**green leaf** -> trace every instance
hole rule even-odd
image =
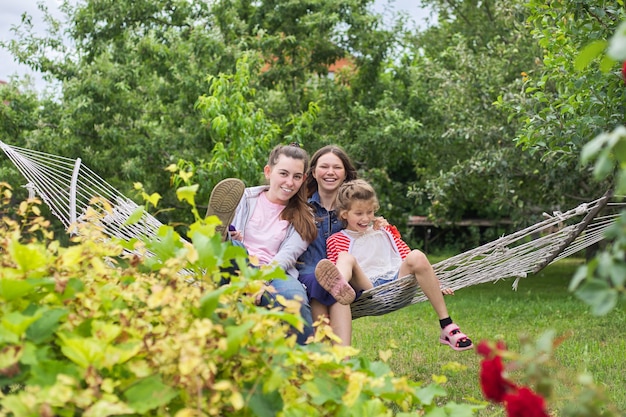
[[[178,392],[171,387],[163,383],[159,375],[152,375],[137,382],[124,392],[124,397],[130,406],[138,413],[143,415],[149,411],[161,406],[168,404],[171,400],[178,396]]]
[[[89,338],[70,338],[59,334],[61,350],[66,357],[76,364],[86,369],[93,364],[98,369],[104,357],[104,351],[105,345],[100,341]]]
[[[298,315],[293,314],[278,310],[267,310],[265,311],[259,311],[259,314],[261,314],[276,318],[287,323],[294,328],[301,329],[303,325],[303,319]]]
[[[265,392],[259,389],[253,389],[250,396],[250,390],[248,390],[247,395],[249,399],[248,405],[249,410],[254,410],[254,415],[260,417],[273,417],[278,415],[283,410],[284,404],[283,400],[280,394],[277,390]]]
[[[107,344],[111,343],[114,340],[120,335],[122,331],[122,326],[99,320],[94,320],[91,325],[92,327],[92,334],[97,335],[98,340],[100,340]]]
[[[105,349],[105,353],[103,362],[103,366],[107,367],[108,369],[112,369],[114,365],[122,364],[134,357],[140,352],[142,345],[140,342],[126,342],[126,343],[115,345],[110,345]]]
[[[419,399],[422,404],[428,405],[432,404],[435,397],[442,396],[446,396],[446,391],[441,387],[435,384],[430,384],[427,386],[419,389],[416,393],[416,395]]]
[[[141,205],[134,209],[133,211],[125,221],[122,225],[131,225],[135,224],[139,222],[143,216],[145,212],[145,209],[143,205]]]
[[[0,279],[0,297],[6,301],[13,301],[17,299],[21,298],[33,291],[34,286],[31,284],[23,280]]]
[[[543,352],[552,352],[553,348],[553,343],[556,333],[554,330],[550,329],[542,333],[536,341],[536,346],[538,351]]]
[[[623,287],[626,282],[626,265],[619,263],[621,264],[616,264],[610,269],[609,274],[613,287]]]
[[[0,352],[0,371],[11,366],[18,363],[23,352],[23,347],[18,345],[12,346],[5,346]]]
[[[626,194],[626,170],[620,170],[617,174],[615,183],[615,194],[619,195],[623,195]]]
[[[574,67],[579,71],[584,69],[597,57],[604,51],[608,43],[606,40],[597,40],[586,45],[576,58],[574,63]]]
[[[446,413],[445,409],[438,407],[433,408],[435,409],[429,410],[425,415],[424,413],[424,417],[447,417],[451,415],[451,414]],[[414,416],[414,414],[405,413],[401,413],[396,416],[397,417],[407,417]]]
[[[3,329],[7,330],[15,335],[20,338],[22,337],[30,325],[34,322],[40,318],[40,313],[33,315],[24,315],[18,312],[14,311],[5,315],[2,318],[0,325]]]
[[[618,293],[605,282],[597,279],[595,279],[581,286],[575,293],[576,296],[586,303],[591,306],[593,314],[598,316],[607,314],[609,312],[615,307],[618,297]]]
[[[68,311],[65,309],[61,309],[60,308],[43,312],[40,318],[29,327],[26,333],[27,338],[34,343],[41,343],[46,340],[51,338],[53,334],[59,326],[60,320],[68,315]]]
[[[180,235],[174,230],[172,226],[162,225],[157,232],[157,238],[149,240],[146,244],[146,248],[152,251],[155,256],[146,259],[145,264],[155,270],[159,269],[164,261],[177,257],[178,252],[183,246]]]
[[[568,289],[569,291],[573,291],[579,286],[581,282],[587,278],[587,271],[588,269],[586,265],[581,265],[577,270],[571,280]]]
[[[587,163],[597,155],[609,140],[609,134],[605,133],[602,133],[586,144],[583,148],[581,152],[581,160],[583,164]]]
[[[271,373],[264,383],[263,388],[264,392],[274,391],[280,388],[285,380],[285,371],[281,368],[270,368]]]
[[[57,376],[61,374],[70,376],[77,379],[82,378],[80,370],[74,363],[68,361],[52,360],[43,360],[31,365],[30,370],[29,377],[26,381],[27,385],[52,386],[57,382]]]
[[[229,286],[223,286],[209,292],[200,299],[199,317],[203,318],[210,318],[218,306],[220,297],[228,291],[229,291]]]
[[[221,250],[221,239],[217,242],[215,241],[202,231],[198,230],[193,230],[191,236],[194,247],[198,255],[198,259],[196,263],[198,267],[210,270],[216,265],[216,251]],[[213,232],[214,228],[212,228]]]
[[[370,373],[371,372],[373,376],[379,378],[389,374],[391,371],[389,367],[389,365],[384,362],[380,361],[376,361],[371,363],[368,369]]]
[[[615,167],[615,162],[612,158],[612,154],[611,154],[609,149],[604,149],[601,153],[597,160],[593,170],[594,177],[599,180],[605,179],[608,175],[612,173]]]
[[[372,398],[364,401],[358,400],[351,408],[350,406],[350,411],[353,415],[365,417],[369,417],[390,416],[390,411],[380,399],[376,398]]]
[[[601,59],[599,67],[602,73],[607,73],[612,70],[616,63],[616,61],[607,55],[604,55]]]
[[[444,408],[448,416],[459,417],[471,417],[475,415],[475,411],[480,410],[487,407],[483,405],[478,405],[458,404],[454,402],[450,402],[445,404]],[[429,412],[425,417],[431,415]]]
[[[328,402],[335,404],[341,404],[345,390],[345,386],[332,378],[328,378],[324,375],[319,375],[318,377],[311,381],[306,382],[303,386],[303,390],[310,394],[311,398],[311,402],[317,405],[322,405]]]
[[[613,310],[617,304],[619,293],[613,289],[602,292],[603,301],[593,306],[592,310],[592,314],[598,316],[602,316],[607,314]]]
[[[242,342],[249,330],[256,324],[252,321],[248,321],[234,326],[227,326],[225,330],[227,334],[227,347],[223,354],[223,358],[229,358],[235,354],[239,349]]]
[[[615,159],[621,163],[626,165],[626,137],[622,136],[616,141],[616,142],[613,147],[613,151]]]

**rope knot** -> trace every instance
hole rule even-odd
[[[581,215],[587,212],[588,210],[588,204],[586,203],[581,203],[575,210],[575,211],[577,215]]]

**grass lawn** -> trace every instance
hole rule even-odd
[[[568,292],[568,285],[578,265],[582,263],[583,259],[565,259],[551,265],[536,275],[520,281],[517,292],[512,290],[513,279],[473,286],[457,291],[455,295],[445,297],[452,318],[475,343],[483,339],[503,340],[510,350],[519,352],[520,338],[526,336],[534,340],[549,330],[555,330],[558,336],[568,336],[555,351],[555,377],[560,381],[556,388],[558,401],[548,403],[557,408],[576,395],[578,390],[577,375],[584,371],[592,374],[596,383],[603,387],[610,402],[620,410],[626,410],[626,307],[622,304],[604,317],[592,316],[587,305]],[[428,302],[423,302],[383,316],[361,318],[354,321],[353,344],[366,357],[373,360],[378,359],[378,352],[394,346],[393,355],[388,362],[395,373],[419,381],[430,381],[433,375],[446,375],[447,381],[443,385],[448,391],[447,399],[459,402],[484,401],[479,383],[480,358],[474,350],[457,352],[438,342],[439,327],[436,315]],[[500,406],[490,405],[479,416],[504,415]],[[446,364],[459,363],[464,370],[452,372]]]

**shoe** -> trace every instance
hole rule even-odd
[[[454,323],[451,323],[442,329],[440,335],[440,343],[448,345],[453,349],[457,351],[462,351],[467,350],[473,348],[473,344],[471,340],[467,336],[467,335],[461,332],[459,326]]]
[[[343,305],[347,305],[353,302],[356,297],[355,291],[343,277],[335,265],[327,259],[322,259],[317,265],[315,269],[315,275],[319,284],[334,297],[336,301]]]
[[[216,232],[221,234],[223,240],[227,239],[229,227],[233,220],[236,209],[243,195],[245,189],[245,185],[241,180],[234,178],[228,178],[219,182],[213,189],[211,193],[206,215],[207,217],[212,215],[217,216],[222,225],[216,226]]]

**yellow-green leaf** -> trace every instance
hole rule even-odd
[[[136,208],[126,220],[123,225],[131,225],[136,223],[140,221],[144,214],[144,206],[142,205]]]
[[[190,205],[194,205],[195,201],[195,196],[199,187],[198,183],[190,186],[181,187],[176,190],[177,198],[181,201],[187,201]]]
[[[155,207],[157,206],[161,198],[161,195],[157,193],[152,193],[147,199],[147,201]]]
[[[33,271],[37,270],[47,265],[48,261],[48,256],[44,247],[36,244],[29,244],[23,245],[13,239],[9,244],[9,252],[14,262],[18,265],[20,270],[24,272]]]
[[[577,57],[574,64],[575,68],[579,71],[584,69],[597,57],[604,51],[607,45],[607,40],[598,40],[590,43],[586,45]]]
[[[104,344],[100,341],[88,338],[70,338],[60,335],[61,342],[60,343],[63,354],[73,362],[85,369],[91,365],[95,365],[96,368],[99,368],[103,359],[104,353]]]
[[[28,282],[22,280],[18,280],[8,279],[0,279],[0,299],[4,299],[6,301],[12,301],[20,298],[33,291],[34,286]]]

